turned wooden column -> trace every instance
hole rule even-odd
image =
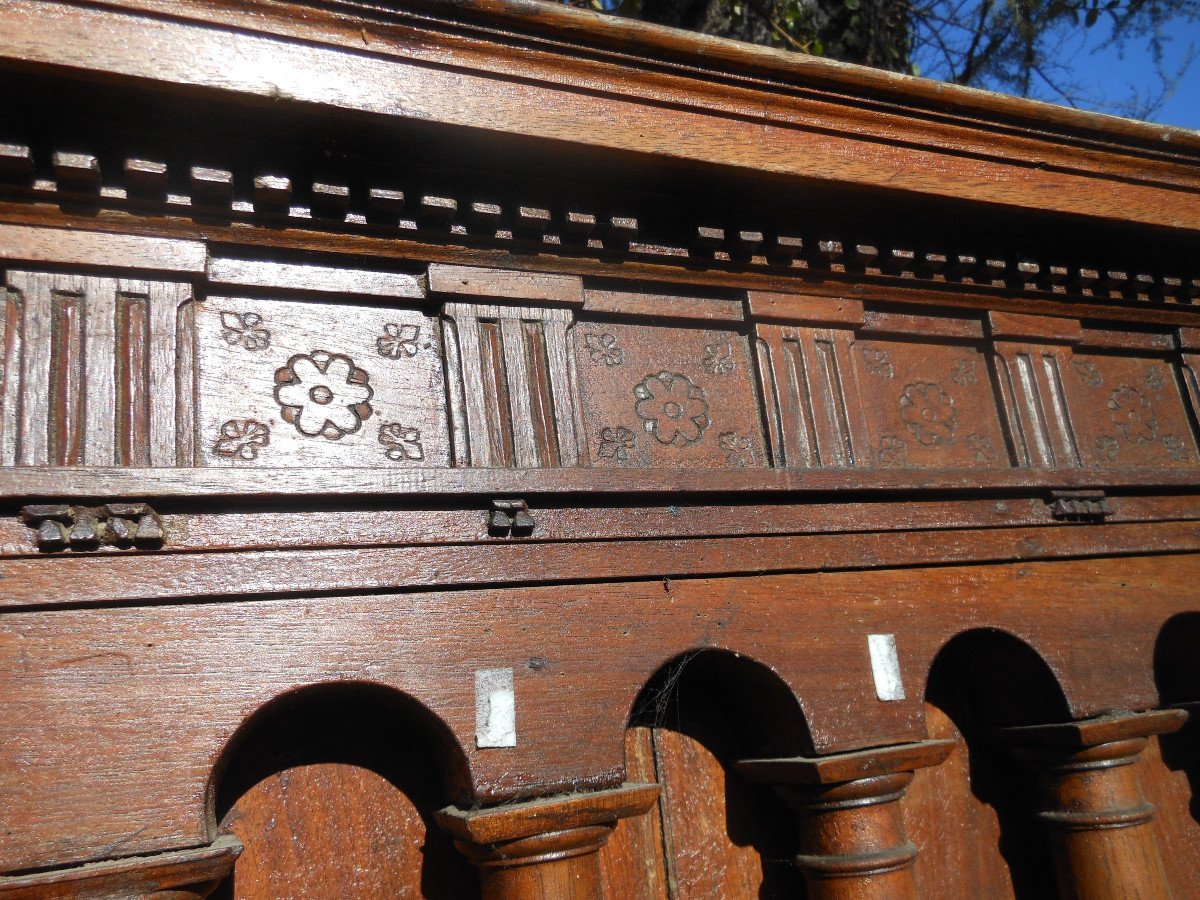
[[[1011,728],[1000,731],[997,736],[1037,771],[1040,783],[1040,809],[1036,816],[1047,826],[1062,896],[1084,900],[1116,900],[1122,898],[1167,898],[1172,896],[1151,822],[1155,808],[1144,798],[1135,764],[1152,735],[1176,731],[1188,717],[1185,711],[1172,709],[1138,713],[1124,713],[1060,724]]]
[[[436,813],[439,824],[455,838],[455,846],[479,869],[483,900],[569,900],[604,897],[598,854],[621,819],[646,813],[656,801],[661,788],[653,784],[628,784],[616,789],[543,798],[518,804],[474,810],[449,807]]]
[[[208,846],[53,869],[26,875],[0,876],[0,898],[15,900],[49,900],[53,898],[105,897],[136,898],[140,900],[201,900],[209,895],[230,872],[243,847],[234,836],[224,836]]]
[[[805,876],[812,900],[903,900],[918,897],[911,867],[919,850],[907,838],[899,802],[917,769],[941,763],[954,747],[953,741],[929,741],[820,757],[747,760],[737,764],[736,770],[749,780],[771,785],[799,816],[799,852],[794,860]]]

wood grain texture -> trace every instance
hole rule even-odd
[[[71,230],[38,228],[7,224],[0,227],[0,258],[21,262],[70,264],[196,274],[203,273],[207,254],[203,244],[195,241]]]
[[[955,196],[982,202],[1018,204],[1063,212],[1187,229],[1200,227],[1192,212],[1194,201],[1186,192],[1113,180],[1099,190],[1089,174],[1013,165],[988,159],[940,155],[934,148],[902,149],[885,142],[867,142],[830,132],[801,132],[796,111],[779,122],[754,121],[682,102],[667,123],[654,106],[630,94],[584,95],[543,83],[513,81],[506,84],[468,72],[444,70],[360,52],[349,68],[344,49],[276,43],[266,36],[164,20],[137,20],[112,10],[72,10],[70,16],[46,17],[39,3],[22,0],[10,9],[11,38],[0,44],[0,52],[27,65],[70,65],[83,56],[94,71],[209,89],[232,90],[258,97],[282,96],[332,108],[510,131],[544,139],[580,140],[580,120],[623,121],[623,129],[601,128],[588,135],[594,146],[659,154],[792,176],[830,178],[872,186]],[[144,41],[191,47],[189,65],[161,66],[127,53],[95,36],[140,30]],[[219,63],[230,52],[247,63],[235,74]],[[731,161],[724,147],[741,146],[745,151]],[[376,83],[394,87],[386,94],[368,91]]]
[[[883,571],[866,580],[854,572],[736,579],[680,580],[443,593],[270,600],[9,614],[0,617],[4,705],[0,725],[13,737],[0,748],[0,797],[23,826],[18,838],[0,842],[0,865],[14,869],[41,860],[67,862],[100,856],[117,839],[132,853],[207,841],[203,800],[222,749],[246,717],[274,698],[305,685],[363,679],[405,692],[445,724],[435,728],[446,764],[456,773],[444,788],[449,798],[502,797],[620,782],[626,720],[639,691],[665,662],[697,646],[726,648],[773,670],[800,702],[762,714],[795,724],[802,708],[813,745],[823,753],[925,738],[919,688],[937,651],[956,633],[983,628],[1003,630],[1024,640],[1048,661],[1076,717],[1114,708],[1149,708],[1158,700],[1147,650],[1168,618],[1190,607],[1196,557],[1178,557],[1169,568],[1153,557]],[[474,750],[474,669],[513,667],[521,738],[505,752]],[[881,704],[875,697],[866,645],[867,633],[895,634],[903,681],[916,699]],[[815,597],[823,597],[823,628],[794,634],[778,624],[805,617]],[[212,668],[211,647],[219,645],[236,666]],[[545,622],[588,622],[587,628],[559,628],[547,639]],[[1032,597],[1052,623],[1052,630],[1030,616]],[[103,722],[111,739],[100,747],[89,736]],[[1072,615],[1085,602],[1090,616]],[[920,597],[911,589],[919,573]]]

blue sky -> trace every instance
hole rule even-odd
[[[1107,29],[1098,23],[1084,39],[1071,42],[1064,49],[1070,55],[1071,44],[1078,45],[1074,55],[1067,60],[1077,74],[1077,80],[1082,83],[1094,84],[1098,93],[1102,93],[1117,101],[1129,96],[1131,86],[1143,91],[1158,83],[1153,57],[1147,47],[1130,43],[1121,56],[1114,48],[1091,51],[1107,37]],[[1171,97],[1161,109],[1151,117],[1153,121],[1200,130],[1200,59],[1196,59],[1190,66]],[[1178,22],[1175,28],[1166,30],[1169,40],[1164,43],[1163,69],[1170,72],[1177,71],[1191,46],[1200,50],[1200,23]]]

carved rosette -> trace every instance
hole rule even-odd
[[[642,421],[644,430],[652,435],[662,444],[681,447],[697,442],[711,423],[706,395],[703,389],[681,374],[663,371],[655,375],[649,375],[633,389],[637,400],[634,411]]]
[[[282,410],[282,417],[305,436],[338,440],[359,430],[372,412],[370,401],[374,393],[366,371],[357,367],[349,357],[318,350],[306,355],[299,354],[292,357],[287,364],[276,371],[275,398]]]

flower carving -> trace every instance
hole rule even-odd
[[[1167,435],[1162,438],[1163,445],[1171,459],[1175,461],[1182,461],[1187,460],[1190,456],[1188,448],[1184,441],[1178,437],[1173,435]]]
[[[300,354],[292,357],[285,366],[276,371],[275,399],[281,405],[283,418],[295,426],[301,434],[312,437],[320,436],[330,440],[336,440],[358,431],[372,412],[369,402],[374,392],[369,383],[369,375],[346,356],[318,350],[306,355]]]
[[[594,333],[587,333],[584,337],[585,348],[589,351],[591,363],[603,362],[607,366],[611,367],[619,365],[624,362],[624,350],[618,345],[616,337],[607,333],[600,334]]]
[[[867,349],[862,349],[862,359],[866,370],[869,374],[886,379],[891,379],[894,375],[894,368],[886,351]]]
[[[998,455],[990,437],[986,435],[971,434],[966,437],[966,445],[973,454],[976,461],[982,463],[992,463],[998,459]]]
[[[229,344],[235,346],[239,345],[250,351],[260,351],[270,346],[270,332],[261,326],[261,316],[253,312],[241,314],[232,312],[222,311],[220,317],[222,327],[221,336]]]
[[[384,327],[384,334],[377,338],[376,342],[377,350],[380,356],[394,360],[404,356],[411,358],[415,356],[419,349],[418,340],[420,333],[420,326],[412,324],[400,325],[396,323],[386,323]]]
[[[388,423],[379,428],[378,440],[385,448],[385,456],[389,459],[395,461],[419,461],[424,459],[423,447],[421,439],[421,433],[418,428],[406,426],[401,423]]]
[[[1076,373],[1087,386],[1095,388],[1103,386],[1103,376],[1093,361],[1085,359],[1076,359],[1072,361],[1072,365]]]
[[[1120,433],[1130,442],[1140,444],[1154,440],[1157,424],[1150,402],[1137,390],[1127,385],[1122,385],[1113,391],[1107,404],[1110,411],[1110,417]]]
[[[1116,462],[1119,455],[1119,444],[1115,437],[1108,435],[1102,435],[1097,437],[1094,443],[1097,458],[1102,461],[1111,462]]]
[[[1147,387],[1154,391],[1158,391],[1162,389],[1164,385],[1163,373],[1161,367],[1157,366],[1150,366],[1145,368],[1145,376]]]
[[[976,361],[973,359],[965,359],[962,358],[954,360],[953,368],[950,376],[952,381],[957,384],[967,386],[976,384],[978,379],[976,368]]]
[[[251,460],[257,458],[259,449],[268,445],[270,441],[269,426],[252,419],[228,420],[220,428],[218,438],[213,446],[213,452],[219,456],[232,459]]]
[[[612,458],[622,462],[627,461],[631,450],[636,446],[636,434],[629,428],[622,426],[616,427],[603,427],[600,432],[600,445],[598,451],[600,458]]]
[[[653,435],[662,444],[683,447],[698,441],[711,422],[708,416],[708,405],[704,390],[682,375],[665,371],[648,376],[633,389],[638,400],[634,410],[643,423],[644,430]]]
[[[739,435],[735,432],[723,432],[718,437],[718,443],[729,464],[736,467],[745,467],[753,461],[753,452],[749,436]]]
[[[883,436],[880,440],[876,453],[878,463],[883,466],[904,466],[907,461],[907,443],[901,438],[893,436]]]
[[[952,437],[957,427],[957,415],[953,399],[934,383],[916,382],[906,386],[899,402],[901,416],[910,432],[924,445],[940,445]]]
[[[706,345],[702,366],[705,372],[716,375],[728,374],[734,371],[736,366],[732,346],[727,342],[723,344]]]

